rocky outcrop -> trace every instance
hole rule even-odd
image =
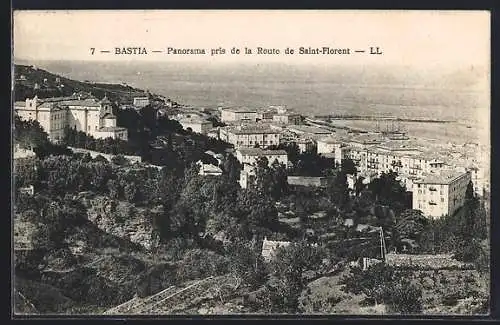
[[[141,246],[147,250],[155,249],[159,243],[159,238],[157,234],[154,230],[152,220],[155,214],[162,213],[162,207],[157,207],[153,209],[136,207],[132,204],[126,202],[113,200],[107,197],[97,196],[92,199],[83,201],[87,208],[87,215],[89,220],[94,223],[97,227],[106,232],[121,238],[126,239]]]

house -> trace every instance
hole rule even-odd
[[[198,161],[198,165],[200,166],[199,175],[206,176],[221,176],[222,174],[222,169],[217,166],[210,164],[205,164],[200,161]]]
[[[189,116],[191,117],[186,117],[180,118],[178,122],[182,125],[183,129],[187,130],[190,129],[194,132],[204,134],[209,133],[207,132],[213,128],[213,126],[212,122],[202,118],[195,116]]]
[[[286,247],[290,245],[290,242],[286,241],[271,241],[266,239],[268,238],[264,238],[262,246],[262,257],[263,255],[265,261],[269,261],[273,258],[275,253],[278,248],[282,247]]]
[[[14,165],[13,163],[14,171],[12,172],[16,173],[16,169],[25,167],[29,167],[36,168],[36,156],[35,152],[29,149],[25,149],[21,148],[19,144],[16,144],[13,155]]]

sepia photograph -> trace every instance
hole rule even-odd
[[[11,312],[13,317],[86,315],[120,319],[138,316],[253,315],[430,316],[486,316],[490,314],[490,102],[491,98],[490,11],[440,10],[16,10],[12,11],[12,102],[11,115],[12,205]]]

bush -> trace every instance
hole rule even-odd
[[[390,284],[384,289],[384,302],[387,306],[387,311],[391,313],[412,314],[421,313],[423,308],[422,297],[422,289],[405,279],[403,279],[394,285]]]
[[[216,276],[224,274],[228,272],[228,260],[223,256],[219,255],[212,251],[199,249],[194,249],[185,253],[183,258],[178,265],[177,274],[177,279],[182,281],[205,278],[211,276]]]

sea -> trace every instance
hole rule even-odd
[[[279,104],[304,115],[325,115],[334,114],[384,116],[418,119],[434,119],[453,121],[447,124],[433,123],[405,123],[404,128],[412,135],[445,141],[466,142],[470,141],[485,142],[489,138],[490,92],[488,67],[428,68],[419,68],[399,66],[345,66],[308,64],[254,63],[154,62],[122,61],[118,62],[62,61],[40,61],[36,62],[15,62],[22,64],[33,64],[50,72],[76,80],[112,83],[123,83],[161,95],[183,104],[199,107],[246,107],[260,109]],[[359,126],[370,122],[356,121],[340,121],[344,125]]]

